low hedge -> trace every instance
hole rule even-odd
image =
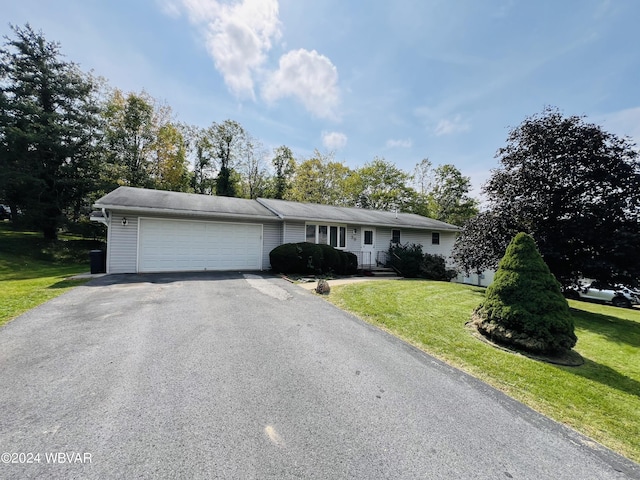
[[[329,245],[321,245],[304,242],[290,243],[281,245],[272,250],[269,254],[272,269],[279,273],[320,274],[354,274],[357,270],[357,258],[355,254],[336,249]]]

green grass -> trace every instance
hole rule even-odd
[[[585,358],[585,365],[578,367],[564,367],[541,362],[495,348],[474,338],[464,325],[469,319],[473,310],[484,298],[484,289],[460,284],[414,280],[361,282],[333,288],[328,300],[363,319],[388,331],[427,352],[483,380],[536,410],[575,429],[635,461],[640,462],[640,311],[574,301],[570,301],[578,338],[575,350]]]
[[[0,326],[28,310],[55,297],[84,282],[84,280],[67,280],[70,276],[89,271],[88,251],[100,246],[99,242],[68,236],[63,236],[55,242],[45,241],[40,233],[19,231],[14,231],[8,222],[0,222]]]

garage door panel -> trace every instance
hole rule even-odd
[[[261,268],[262,254],[262,226],[255,224],[239,224],[216,222],[185,221],[142,218],[140,222],[139,251],[138,270],[142,272],[165,271],[239,270],[252,270]]]

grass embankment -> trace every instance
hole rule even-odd
[[[494,348],[474,338],[464,325],[469,319],[473,310],[484,298],[484,289],[458,284],[413,280],[363,282],[361,283],[334,287],[328,299],[336,305],[400,337],[421,349],[483,380],[536,410],[575,429],[635,461],[640,463],[640,311],[574,301],[570,301],[578,338],[575,350],[585,358],[585,365],[578,367],[565,367],[544,363]]]
[[[0,326],[28,310],[84,282],[86,280],[67,280],[70,276],[89,271],[89,251],[100,246],[100,242],[64,235],[58,240],[53,242],[45,241],[40,233],[18,231],[14,231],[9,223],[0,221]]]

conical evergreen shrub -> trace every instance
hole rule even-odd
[[[485,299],[476,310],[472,319],[479,332],[497,343],[518,348],[535,354],[560,355],[569,351],[575,346],[577,339],[574,333],[574,326],[567,302],[561,292],[560,285],[552,274],[538,251],[533,238],[526,233],[518,233],[509,245],[500,263],[493,282],[486,290]]]

